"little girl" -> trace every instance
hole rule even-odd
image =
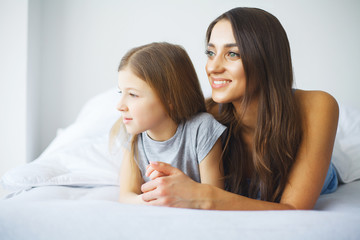
[[[122,113],[122,117],[115,124],[112,130],[112,137],[121,134],[119,130],[124,129],[127,137],[123,145],[123,157],[120,175],[120,201],[124,203],[145,203],[141,197],[141,185],[145,182],[162,176],[162,173],[147,169],[151,161],[159,161],[166,162],[181,170],[197,182],[213,185],[220,188],[224,187],[223,171],[221,156],[222,152],[219,138],[225,130],[224,126],[217,122],[210,114],[206,113],[205,102],[195,70],[191,61],[185,50],[180,46],[167,43],[152,43],[132,49],[122,58],[118,70],[119,74],[118,85],[121,96],[117,109]]]

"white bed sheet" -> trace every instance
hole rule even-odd
[[[114,201],[116,202],[119,196],[119,186],[86,187],[60,186],[45,186],[41,187],[37,187],[30,189],[21,191],[11,194],[7,195],[4,199],[11,201],[42,201],[65,200],[95,200]]]
[[[92,188],[82,188],[59,186],[38,187],[21,193],[9,199],[0,201],[0,239],[122,239],[243,239],[360,239],[360,181],[341,185],[335,193],[320,196],[314,211],[210,211],[129,205],[117,203],[118,187],[114,186],[108,186]]]
[[[65,200],[100,200],[117,202],[119,194],[119,186],[87,187],[57,186],[44,186],[42,187],[37,187],[10,194],[3,199],[7,201],[42,201]],[[348,210],[351,214],[353,208],[360,210],[360,181],[356,181],[348,184],[341,184],[335,193],[322,195],[319,198],[315,206],[314,210],[331,211],[340,211],[344,212]]]

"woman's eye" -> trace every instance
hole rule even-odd
[[[234,57],[239,58],[240,56],[240,54],[233,52],[229,52],[228,55],[230,58],[236,58]]]
[[[138,97],[138,95],[131,93],[128,94],[132,97]]]
[[[208,57],[212,57],[216,55],[215,54],[213,51],[207,50],[206,49],[205,53]]]

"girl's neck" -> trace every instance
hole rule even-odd
[[[146,131],[147,135],[152,139],[156,141],[164,141],[168,140],[175,135],[175,134],[177,130],[178,124],[176,124],[169,116],[169,119],[167,121],[163,122],[160,124],[155,128]]]

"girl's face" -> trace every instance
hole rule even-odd
[[[245,73],[243,67],[242,61],[240,57],[239,52],[233,33],[231,23],[226,19],[218,21],[212,30],[207,49],[208,60],[206,66],[206,70],[210,84],[212,88],[212,98],[215,102],[222,103],[236,102],[241,100],[245,93],[246,81]]]
[[[171,120],[157,95],[145,81],[137,77],[128,67],[123,70],[119,71],[118,85],[121,94],[121,98],[116,108],[121,112],[122,112],[123,122],[129,134],[138,134],[147,130],[148,135],[155,140],[158,133],[164,132],[167,125]]]

